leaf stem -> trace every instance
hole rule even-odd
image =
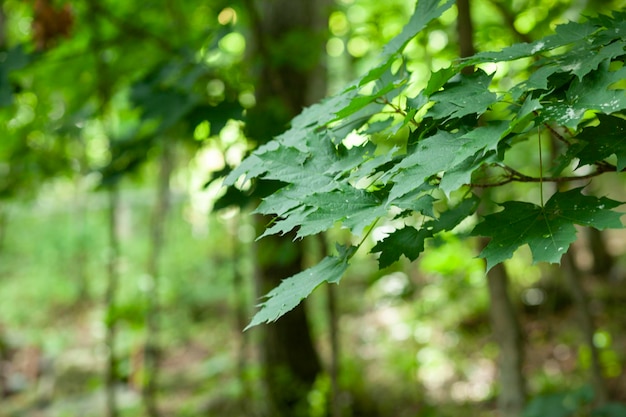
[[[351,259],[354,255],[360,248],[376,226],[378,222],[379,222],[381,218],[377,217],[375,221],[374,221],[369,229],[365,234],[361,240],[357,245],[357,250],[354,251],[347,259]]]

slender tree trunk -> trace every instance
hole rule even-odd
[[[159,306],[160,284],[160,271],[159,262],[164,244],[164,232],[169,205],[170,195],[169,183],[173,165],[172,145],[166,140],[162,143],[162,150],[160,164],[160,169],[157,186],[157,197],[151,221],[150,231],[151,245],[151,251],[148,258],[147,271],[148,276],[151,281],[146,294],[146,300],[147,304],[145,316],[146,337],[144,349],[144,367],[143,400],[146,413],[151,417],[159,416],[157,401],[157,396],[160,349],[158,341],[159,335],[159,322],[160,310]]]
[[[608,278],[615,264],[615,259],[608,251],[603,232],[597,229],[589,227],[585,229],[585,234],[587,238],[588,247],[592,254],[592,273],[601,278]]]
[[[503,264],[498,264],[488,272],[487,277],[490,300],[490,312],[493,334],[500,348],[499,357],[499,379],[500,389],[498,397],[498,408],[503,417],[513,417],[520,416],[525,405],[526,397],[525,380],[522,371],[524,360],[524,355],[521,332],[516,312],[508,292],[508,283],[509,279]]]
[[[591,353],[591,382],[593,386],[596,400],[599,405],[606,403],[608,396],[605,382],[602,373],[602,369],[599,356],[599,352],[593,341],[595,330],[593,319],[588,306],[587,296],[582,284],[582,273],[576,264],[572,252],[571,248],[563,257],[562,261],[563,265],[563,271],[565,278],[570,290],[575,304],[584,341]]]
[[[277,321],[260,327],[262,363],[264,374],[264,389],[269,397],[268,411],[272,417],[303,417],[308,415],[308,401],[307,396],[322,368],[310,332],[305,303],[302,303]],[[259,295],[264,295],[279,284],[281,280],[301,271],[303,256],[303,241],[292,241],[293,236],[265,238],[255,244],[256,265],[255,272]],[[257,220],[255,224],[263,226],[268,222]]]
[[[233,279],[233,289],[235,301],[236,317],[235,327],[239,332],[247,325],[249,316],[249,300],[244,289],[245,284],[240,267],[240,262],[243,256],[241,249],[242,243],[238,240],[239,225],[242,220],[239,214],[230,219],[229,229],[232,246],[232,252],[231,259]],[[237,356],[237,370],[239,379],[243,389],[243,398],[248,399],[241,402],[242,412],[246,415],[252,415],[253,411],[249,399],[253,398],[253,392],[247,377],[246,378],[247,356],[250,332],[241,332],[239,336],[239,340]]]
[[[340,366],[339,335],[339,315],[337,305],[337,290],[336,286],[328,283],[327,288],[329,323],[330,343],[331,353],[329,371],[331,384],[330,417],[341,417],[342,413],[340,399],[341,393],[339,383]]]
[[[500,390],[498,398],[498,408],[503,417],[516,417],[521,415],[526,401],[526,394],[525,379],[522,371],[524,360],[524,354],[521,330],[517,314],[508,292],[509,277],[503,264],[497,264],[487,274],[488,288],[490,299],[490,313],[493,332],[500,349],[499,358],[499,374]],[[467,57],[475,54],[474,43],[474,35],[471,15],[470,0],[457,0],[458,17],[457,22],[457,33],[459,41],[459,50],[461,57]],[[480,245],[482,249],[488,243],[487,239],[481,239]],[[470,67],[464,69],[466,73],[471,73],[474,69]],[[484,191],[482,196],[484,201],[488,193]]]
[[[244,0],[250,18],[253,35],[254,60],[261,63],[256,85],[257,106],[248,113],[247,128],[250,135],[261,144],[286,129],[288,121],[305,107],[325,95],[325,71],[320,65],[324,49],[324,36],[327,19],[319,19],[325,13],[326,1],[287,0],[262,1],[258,0]],[[263,326],[259,330],[262,334],[262,355],[264,374],[264,384],[268,395],[271,417],[295,417],[308,415],[308,404],[307,395],[321,371],[321,364],[310,334],[305,304],[302,303],[275,323]],[[302,268],[303,246],[302,241],[293,241],[293,234],[284,237],[270,236],[255,243],[255,278],[260,297],[279,284],[281,280],[300,272]],[[267,223],[267,217],[255,216],[256,228],[260,231]],[[286,50],[294,46],[293,39],[303,40],[291,51]],[[303,68],[302,61],[309,62],[308,68]]]
[[[106,412],[106,417],[117,417],[118,414],[115,388],[117,377],[117,359],[115,353],[116,331],[116,322],[115,299],[119,280],[118,263],[120,251],[120,247],[118,235],[118,227],[119,191],[115,184],[108,192],[109,202],[108,231],[109,245],[107,269],[108,277],[104,303],[106,310],[106,316],[105,323],[106,327],[105,342],[108,354],[105,372],[105,384]]]
[[[457,0],[456,4],[457,4],[458,15],[457,20],[457,31],[459,46],[459,52],[461,57],[467,57],[472,56],[475,52],[473,41],[474,33],[470,9],[470,0]]]

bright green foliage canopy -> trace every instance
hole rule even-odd
[[[415,14],[399,36],[385,47],[380,65],[336,95],[305,110],[292,121],[291,129],[256,151],[226,178],[226,185],[232,186],[240,177],[279,180],[284,186],[265,199],[257,211],[277,215],[277,220],[263,235],[284,233],[296,228],[299,237],[320,233],[339,224],[361,237],[380,219],[393,219],[405,223],[372,247],[382,269],[404,256],[414,261],[424,249],[425,241],[438,233],[476,222],[477,212],[488,214],[487,194],[473,192],[516,182],[536,183],[542,195],[544,183],[562,184],[612,171],[622,171],[626,165],[624,143],[626,98],[625,83],[626,14],[622,12],[558,26],[555,33],[536,42],[517,44],[497,52],[478,53],[431,74],[427,86],[416,94],[401,53],[411,38],[452,5],[453,1],[419,0]],[[486,216],[471,233],[492,239],[481,254],[489,268],[511,257],[518,247],[529,244],[534,261],[558,262],[576,237],[575,224],[598,228],[621,227],[620,214],[611,210],[622,203],[607,198],[590,196],[580,188],[556,192],[545,204],[516,201],[501,202],[503,210]],[[325,258],[319,265],[288,279],[271,292],[250,325],[276,320],[323,282],[338,282],[356,248],[344,248],[338,255]],[[529,140],[557,142],[560,155],[553,156],[559,163],[548,171],[558,176],[547,176],[541,166],[537,176],[526,175],[504,162],[519,144]],[[502,91],[487,67],[526,58],[530,67],[508,91]],[[345,137],[357,134],[363,144],[353,146]],[[397,133],[403,129],[409,133],[400,144]],[[582,174],[576,170],[583,165],[592,167]],[[614,154],[618,164],[610,162]]]

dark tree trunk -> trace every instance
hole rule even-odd
[[[261,326],[261,343],[265,389],[268,395],[270,416],[295,417],[308,416],[308,404],[307,395],[322,370],[321,364],[310,333],[305,304],[303,302],[276,322]],[[281,280],[301,271],[304,245],[302,241],[292,241],[293,236],[276,237],[272,236],[257,242],[254,249],[256,261],[255,277],[258,296],[263,295],[279,284]],[[257,225],[266,225],[266,221],[257,219]]]
[[[237,371],[242,390],[243,398],[253,398],[253,387],[246,375],[246,371],[248,364],[247,356],[250,343],[250,336],[249,332],[240,332],[247,325],[250,314],[250,300],[247,292],[243,289],[246,285],[241,268],[240,260],[246,256],[242,250],[242,244],[239,240],[239,226],[245,219],[238,215],[230,219],[228,230],[229,230],[232,248],[231,257],[233,280],[233,288],[235,304],[235,322],[236,330],[239,334],[237,350]],[[248,401],[241,401],[241,412],[245,415],[254,415],[254,406]]]
[[[508,276],[503,264],[498,264],[489,271],[487,276],[490,299],[490,313],[493,333],[500,349],[499,356],[499,379],[500,389],[498,397],[498,408],[502,416],[511,417],[520,416],[525,405],[526,397],[525,381],[522,371],[524,359],[522,336],[515,309],[508,292]]]
[[[339,356],[340,358],[339,343],[339,316],[337,304],[337,289],[334,285],[328,284],[327,289],[329,324],[330,342],[331,354],[329,366],[329,371],[331,384],[330,413],[330,417],[341,417],[342,413],[340,398],[341,393],[339,383],[340,365]]]
[[[325,71],[321,65],[325,42],[326,19],[321,18],[326,11],[326,1],[289,0],[261,1],[245,0],[253,34],[253,53],[251,58],[259,70],[256,85],[257,106],[248,113],[247,127],[249,136],[262,143],[285,130],[290,119],[296,115],[305,107],[325,95]],[[262,352],[265,388],[268,394],[270,412],[272,416],[296,417],[308,415],[307,396],[322,368],[310,332],[304,302],[275,323],[263,326],[259,330],[262,334]],[[255,271],[258,296],[262,296],[279,284],[281,280],[300,272],[302,268],[303,252],[303,241],[294,241],[291,235],[266,237],[255,244],[256,267]],[[259,231],[267,224],[268,218],[257,216],[255,220]]]
[[[582,274],[576,263],[572,254],[572,248],[563,257],[562,261],[563,265],[563,274],[568,285],[574,301],[579,320],[580,330],[582,333],[584,341],[591,353],[591,382],[594,389],[596,400],[599,405],[606,403],[608,396],[605,382],[603,377],[598,348],[594,344],[593,339],[595,328],[592,315],[589,309],[587,295],[582,283]]]
[[[500,391],[498,397],[498,408],[502,416],[511,417],[521,416],[526,400],[526,394],[525,379],[522,371],[524,360],[523,340],[517,313],[511,300],[508,290],[509,277],[503,264],[497,264],[487,274],[488,288],[490,300],[490,314],[494,337],[500,349],[499,358],[499,373]],[[457,33],[459,41],[459,52],[462,58],[474,55],[474,35],[470,7],[470,0],[457,0],[458,17],[457,22]],[[473,67],[466,67],[463,72],[470,73],[474,71]],[[481,249],[489,242],[483,238],[480,243]],[[482,196],[484,201],[488,201],[486,190]]]
[[[615,258],[609,253],[603,232],[594,228],[586,228],[585,233],[587,240],[588,247],[592,254],[592,268],[591,270],[593,274],[601,278],[609,278],[615,264]]]

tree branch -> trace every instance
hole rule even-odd
[[[516,170],[505,165],[496,165],[504,170],[508,173],[503,180],[495,182],[483,183],[472,183],[466,184],[472,187],[481,188],[490,188],[504,185],[513,182],[522,182],[531,183],[544,182],[563,183],[592,178],[608,172],[617,172],[616,167],[603,161],[596,163],[596,171],[588,174],[577,176],[544,177],[534,177],[523,174]]]

